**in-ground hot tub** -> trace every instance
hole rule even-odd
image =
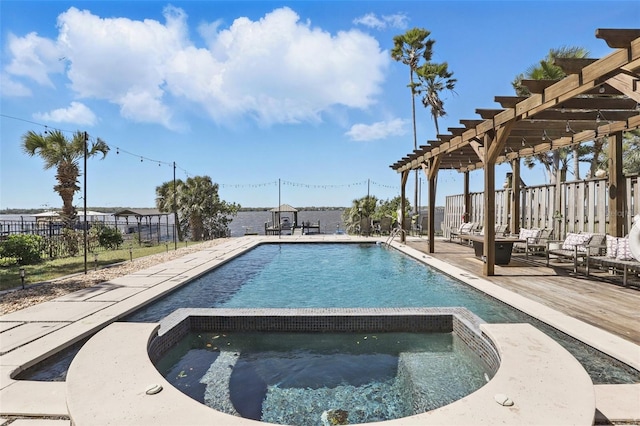
[[[158,325],[116,323],[101,331],[84,346],[72,363],[67,380],[68,405],[72,421],[78,424],[92,423],[108,424],[198,424],[255,425],[257,421],[234,416],[209,408],[180,392],[162,377],[151,361],[158,359],[192,331],[209,331],[234,333],[259,332],[368,333],[407,331],[453,333],[480,358],[494,375],[487,384],[458,401],[428,412],[413,413],[402,420],[403,424],[443,424],[473,421],[478,424],[546,422],[553,423],[593,424],[595,403],[591,381],[582,367],[569,353],[547,336],[528,324],[484,324],[464,308],[409,308],[405,309],[203,309],[178,311],[163,322],[161,335],[157,335]],[[388,420],[389,425],[401,420]]]

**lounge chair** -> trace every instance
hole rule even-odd
[[[629,237],[614,237],[607,235],[605,247],[606,251],[604,255],[593,256],[587,253],[586,262],[586,275],[589,276],[591,266],[599,266],[609,268],[611,272],[622,271],[622,282],[624,286],[628,285],[629,272],[634,271],[640,275],[640,262],[634,258],[629,247]]]
[[[371,233],[371,222],[369,218],[365,217],[366,218],[361,218],[360,223],[360,235],[364,235],[369,236]]]
[[[474,222],[466,222],[461,224],[457,230],[451,230],[449,233],[449,242],[453,242],[454,239],[458,239],[461,244],[462,241],[461,236],[467,235],[471,234],[473,230],[478,228],[478,224]]]
[[[384,217],[380,220],[379,227],[379,233],[382,235],[388,235],[391,233],[392,227],[392,219],[389,217]]]
[[[546,246],[546,266],[549,266],[550,255],[562,258],[567,258],[573,260],[573,272],[578,273],[578,264],[587,258],[587,253],[591,256],[599,256],[606,239],[606,234],[582,233],[569,233],[564,240],[548,240]],[[563,243],[559,249],[552,249],[551,245],[555,243]]]
[[[484,227],[479,227],[475,229],[472,228],[471,232],[465,234],[461,234],[460,237],[461,242],[464,241],[471,245],[472,243],[468,236],[471,235],[484,236],[485,232]],[[494,228],[496,237],[504,237],[507,231],[507,225],[500,225],[496,224]]]
[[[525,257],[527,257],[531,254],[544,254],[547,248],[547,242],[552,239],[553,229],[547,228],[541,229],[533,228],[531,229],[521,229],[519,236],[519,239],[524,240],[524,242],[514,244],[514,250],[525,253]]]

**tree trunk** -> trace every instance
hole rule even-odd
[[[412,112],[413,130],[413,134],[414,150],[418,149],[417,148],[417,130],[416,123],[415,100],[415,91],[413,79],[413,69],[410,65],[410,83],[412,102]],[[415,211],[417,215],[418,209],[418,170],[416,170],[415,175],[415,182],[414,201]]]

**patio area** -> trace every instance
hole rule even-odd
[[[640,289],[621,286],[619,278],[613,278],[603,272],[588,278],[582,273],[572,274],[573,263],[569,261],[562,262],[555,260],[546,268],[544,256],[530,256],[526,260],[524,253],[514,253],[509,265],[495,267],[495,275],[483,278],[499,286],[630,341],[640,345],[640,313],[637,308],[640,304]],[[435,239],[435,252],[429,253],[428,238],[407,238],[407,245],[437,259],[469,272],[477,276],[482,276],[483,261],[475,257],[473,247],[450,242],[445,239]]]

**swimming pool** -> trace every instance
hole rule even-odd
[[[140,322],[157,322],[179,307],[214,307],[241,306],[244,302],[250,307],[272,306],[283,307],[310,304],[322,307],[365,307],[464,306],[489,323],[530,323],[557,341],[582,363],[595,384],[640,383],[640,372],[567,335],[465,284],[395,250],[372,244],[334,243],[297,243],[293,244],[263,244],[226,263],[158,300],[136,311],[124,320]],[[20,373],[16,378],[20,380],[64,381],[69,364],[82,344],[78,344],[58,353]],[[327,286],[317,281],[322,275],[345,285],[340,286],[331,281]],[[290,298],[276,295],[276,290],[292,293]],[[273,284],[260,283],[259,279],[270,277]],[[373,296],[374,289],[382,294],[377,298]],[[257,293],[247,291],[251,285]],[[347,258],[351,259],[353,265],[347,264]],[[354,296],[345,290],[353,290]]]
[[[465,307],[488,323],[530,323],[552,337],[568,350],[580,361],[596,384],[640,383],[639,372],[563,333],[463,283],[394,250],[375,244],[347,244],[313,243],[309,244],[263,244],[180,288],[163,298],[129,316],[126,320],[137,322],[157,322],[178,308],[220,307],[229,308],[248,307],[252,308],[339,307]]]

